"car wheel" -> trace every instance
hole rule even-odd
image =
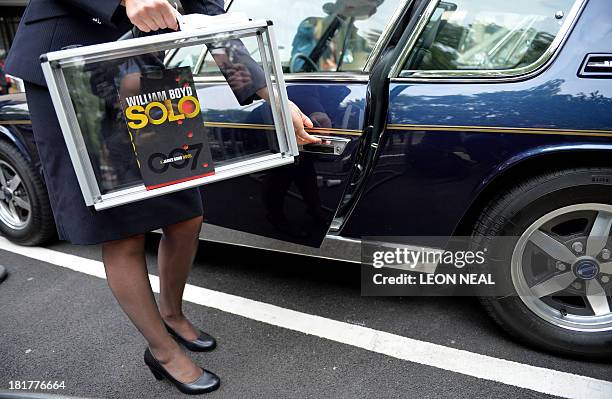
[[[39,245],[47,243],[55,238],[56,231],[46,189],[39,174],[34,168],[18,150],[7,142],[0,141],[0,233],[12,241],[22,245]]]
[[[480,298],[486,309],[502,328],[526,343],[557,353],[572,356],[607,359],[612,358],[612,241],[609,236],[612,225],[612,168],[580,168],[556,171],[533,177],[509,189],[490,202],[475,225],[473,237],[478,247],[486,247],[493,259],[503,259],[492,271],[496,279],[512,282],[510,295]],[[510,237],[511,245],[501,245],[492,237]]]

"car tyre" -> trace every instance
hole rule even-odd
[[[47,192],[45,185],[39,173],[31,163],[14,146],[7,142],[0,140],[0,165],[4,179],[0,176],[0,233],[11,241],[21,245],[32,246],[46,244],[56,239],[56,230]]]
[[[498,297],[480,297],[486,310],[501,327],[511,335],[524,343],[559,354],[575,357],[595,359],[612,359],[612,311],[607,315],[605,304],[601,299],[607,300],[608,309],[612,308],[610,276],[602,272],[592,280],[577,278],[561,291],[539,297],[554,289],[549,279],[561,280],[561,273],[567,278],[563,286],[576,275],[576,262],[565,264],[549,255],[553,252],[557,258],[560,254],[541,244],[548,252],[535,245],[535,237],[545,234],[561,242],[570,251],[583,250],[585,257],[590,248],[573,243],[584,239],[585,234],[593,235],[598,217],[612,222],[612,168],[578,168],[558,170],[532,177],[506,190],[490,201],[475,224],[472,236],[476,248],[487,248],[492,259],[502,259],[502,263],[491,270],[495,279],[510,279],[512,294]],[[603,288],[607,296],[601,294],[594,303],[591,296],[581,297],[581,286],[584,291],[598,284]],[[523,281],[538,275],[546,275],[541,282],[531,286]],[[510,237],[511,245],[502,245],[492,237]],[[608,223],[606,239],[601,239],[611,248]],[[528,249],[540,258],[531,258],[525,255]],[[551,245],[565,253],[563,248],[550,241]],[[547,270],[556,264],[557,270]],[[529,265],[530,258],[538,260]],[[573,291],[572,295],[564,296],[569,291]],[[592,243],[592,251],[598,250]],[[608,264],[606,271],[611,271]]]

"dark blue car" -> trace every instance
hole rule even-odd
[[[203,239],[308,255],[359,262],[361,243],[369,237],[410,237],[416,247],[427,237],[476,236],[514,236],[513,248],[504,255],[505,265],[494,272],[512,282],[514,295],[481,298],[485,309],[510,334],[523,341],[561,354],[604,358],[612,356],[612,244],[609,239],[612,223],[612,3],[607,0],[347,0],[327,1],[236,0],[229,2],[230,10],[274,20],[289,96],[316,123],[311,132],[332,139],[324,145],[305,147],[295,164],[202,187],[206,206]],[[35,149],[24,94],[0,97],[0,231],[11,240],[27,245],[40,245],[54,238],[54,226]],[[191,47],[166,54],[168,66],[192,66],[207,123],[220,146],[212,151],[249,152],[250,144],[269,125],[248,118],[248,110],[225,100],[232,95],[205,47]]]

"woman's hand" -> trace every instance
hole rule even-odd
[[[289,105],[291,113],[292,121],[296,136],[298,145],[302,145],[312,143],[321,143],[321,139],[315,137],[309,134],[305,131],[305,127],[312,128],[313,124],[309,117],[302,113],[298,106],[289,100]]]
[[[301,112],[298,106],[291,101],[289,101],[289,106],[293,125],[298,145],[302,145],[312,143],[321,143],[321,139],[315,137],[309,134],[305,130],[305,128],[312,128],[313,124],[310,118]],[[267,102],[269,102],[269,96],[268,89],[265,87],[256,92],[259,96]]]
[[[139,29],[144,32],[155,31],[161,29],[169,28],[174,30],[178,30],[178,24],[176,16],[176,10],[165,0],[125,0],[121,2],[126,8],[126,13],[130,21]]]

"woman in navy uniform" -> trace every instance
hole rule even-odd
[[[85,206],[45,82],[39,60],[39,55],[73,45],[86,45],[114,41],[134,26],[144,32],[178,28],[175,11],[166,0],[31,0],[23,16],[7,60],[6,71],[24,80],[33,129],[59,237],[75,244],[89,245],[102,243],[102,254],[109,286],[124,311],[149,343],[143,359],[157,379],[166,378],[184,393],[203,393],[215,390],[221,382],[216,375],[195,365],[178,344],[195,351],[212,350],[216,344],[214,338],[194,327],[181,311],[183,289],[197,249],[203,210],[199,190],[192,189],[102,211],[95,211]],[[163,231],[158,254],[160,281],[159,309],[156,303],[149,283],[145,260],[144,233],[158,229]],[[185,13],[220,14],[224,12],[223,0],[182,0]],[[291,104],[293,121],[299,144],[318,141],[304,131],[304,124],[311,127],[311,122],[295,105]],[[247,103],[258,96],[267,100],[267,93],[263,83],[248,93],[234,91],[241,103]],[[223,71],[230,84],[241,79],[230,71]]]

